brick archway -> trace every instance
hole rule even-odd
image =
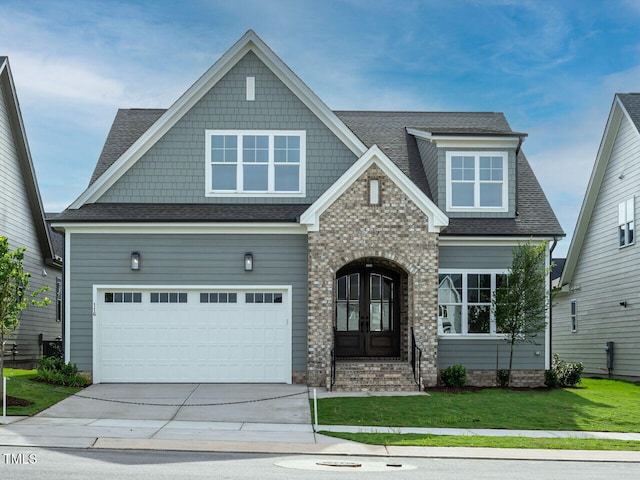
[[[406,282],[406,338],[410,327],[414,328],[416,339],[423,350],[422,364],[423,384],[435,384],[437,377],[437,327],[438,233],[429,232],[427,216],[403,193],[401,189],[374,165],[352,184],[350,188],[321,214],[318,231],[309,233],[308,357],[307,381],[312,385],[326,385],[329,373],[335,315],[335,281],[337,271],[345,265],[368,258],[386,262],[403,272]],[[382,202],[378,205],[369,205],[368,186],[370,178],[379,180]]]

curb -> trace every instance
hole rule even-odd
[[[0,438],[0,445],[17,447],[72,448],[103,450],[135,450],[257,454],[280,455],[355,456],[364,457],[458,459],[473,459],[527,461],[544,461],[618,463],[640,463],[640,452],[619,451],[551,450],[483,448],[455,447],[413,447],[369,445],[348,443],[338,444],[312,444],[268,442],[231,442],[157,439],[128,439],[103,437],[95,438],[52,438],[16,436]]]

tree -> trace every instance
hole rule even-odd
[[[496,331],[505,335],[505,340],[510,344],[509,377],[507,385],[511,386],[514,347],[517,343],[532,342],[535,336],[543,331],[546,325],[547,308],[549,303],[546,286],[548,270],[545,264],[547,245],[546,241],[535,247],[528,242],[514,247],[512,265],[506,276],[501,276],[498,280],[498,284],[492,301],[496,319]]]
[[[19,324],[22,312],[32,306],[44,306],[50,303],[49,297],[45,297],[38,301],[37,297],[44,292],[49,290],[48,286],[43,287],[28,294],[30,277],[29,273],[24,271],[23,264],[26,247],[21,247],[11,251],[7,237],[0,236],[0,377],[4,376],[4,358],[6,337],[16,330]],[[2,393],[2,384],[0,380],[0,396]]]

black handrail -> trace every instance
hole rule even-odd
[[[336,373],[336,360],[335,349],[331,349],[331,373],[329,390],[332,391],[333,387],[335,383]]]
[[[411,328],[412,342],[412,349],[411,364],[413,372],[415,382],[419,391],[421,388],[420,382],[421,370],[421,360],[422,352],[421,348],[417,346],[413,327]]]

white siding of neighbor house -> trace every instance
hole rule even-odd
[[[24,263],[24,269],[31,274],[30,291],[49,285],[51,291],[46,294],[53,302],[45,308],[33,307],[23,313],[18,331],[7,341],[9,349],[15,341],[18,346],[19,354],[15,360],[26,361],[34,360],[39,356],[40,348],[37,336],[42,333],[46,341],[61,335],[61,322],[56,322],[55,305],[55,277],[61,277],[61,271],[45,265],[43,256],[36,232],[36,226],[25,188],[25,183],[19,161],[19,157],[14,136],[15,132],[5,100],[8,96],[4,86],[0,83],[0,235],[7,237],[11,248],[27,247]],[[48,275],[43,277],[42,272],[45,268]],[[5,356],[5,360],[13,360],[11,356]]]
[[[607,374],[605,349],[606,341],[615,341],[615,366],[613,375],[623,377],[640,377],[640,242],[636,237],[636,244],[618,248],[618,205],[635,195],[636,224],[634,233],[638,234],[638,213],[640,209],[640,135],[633,124],[623,116],[612,150],[595,206],[577,262],[569,293],[558,297],[553,312],[553,351],[567,361],[582,361],[585,366],[585,373],[591,375]],[[577,331],[572,334],[570,312],[572,299],[577,301]],[[619,304],[623,301],[628,303],[627,309]]]

